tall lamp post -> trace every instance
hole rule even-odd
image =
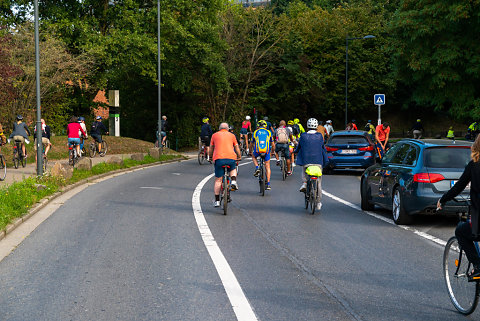
[[[346,62],[345,81],[345,128],[346,128],[348,121],[348,42],[351,40],[364,39],[368,39],[375,38],[375,36],[371,35],[367,35],[363,37],[346,37]]]
[[[36,137],[35,144],[37,144],[37,176],[43,176],[43,167],[42,136],[41,111],[40,82],[40,69],[39,46],[39,23],[38,4],[38,0],[34,0],[35,31],[35,57],[36,61],[35,65],[36,79],[36,114],[37,118],[36,125]]]
[[[157,38],[158,66],[158,136],[157,138],[159,143],[159,147],[161,147],[161,122],[162,118],[161,109],[161,59],[160,55],[161,51],[161,41],[160,43],[161,37],[160,38],[161,32],[161,21],[160,0],[157,0]]]

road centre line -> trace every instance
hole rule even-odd
[[[349,207],[354,209],[365,213],[375,218],[395,226],[402,229],[409,231],[438,245],[445,247],[447,241],[445,241],[427,233],[423,232],[411,227],[403,225],[398,225],[391,219],[382,216],[377,214],[370,211],[364,211],[358,206],[354,204],[340,198],[323,190],[322,193],[326,196]]]
[[[140,187],[140,189],[149,189],[160,190],[164,188],[162,187]]]
[[[239,283],[211,232],[202,211],[200,201],[200,197],[202,189],[207,182],[209,180],[214,176],[214,172],[203,179],[196,187],[192,199],[192,206],[195,219],[203,241],[213,262],[221,280],[236,316],[238,320],[258,320]]]

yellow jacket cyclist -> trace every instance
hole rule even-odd
[[[265,120],[260,120],[257,127],[259,127],[253,134],[253,153],[252,160],[255,165],[256,169],[253,176],[257,177],[260,172],[258,164],[257,157],[264,157],[266,173],[266,189],[269,190],[271,189],[270,182],[271,171],[270,166],[270,159],[272,147],[274,144],[272,134],[267,128],[267,124]]]

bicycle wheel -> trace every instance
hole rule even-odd
[[[21,160],[22,167],[26,167],[27,161],[27,159],[24,155]]]
[[[75,153],[73,148],[69,150],[69,165],[74,166]]]
[[[6,163],[5,159],[3,155],[0,155],[0,181],[4,181],[6,177],[6,172],[7,170]]]
[[[263,164],[260,167],[259,181],[260,187],[260,193],[263,197],[265,194],[265,183],[266,185],[265,176],[265,170]]]
[[[106,141],[102,141],[101,146],[101,152],[99,152],[100,157],[104,157],[106,154],[108,150],[108,146]]]
[[[95,157],[96,153],[96,145],[93,141],[89,146],[88,150],[89,154],[90,159],[91,158]]]
[[[228,182],[227,175],[226,173],[223,177],[222,185],[223,185],[222,195],[223,201],[223,207],[224,215],[227,215],[228,209]]]
[[[310,183],[311,182],[307,181],[307,185],[306,189],[304,193],[305,199],[305,209],[308,209],[309,203],[309,197]]]
[[[281,159],[282,178],[282,180],[285,181],[287,176],[287,167],[286,160],[283,156]]]
[[[205,162],[206,161],[205,156],[205,151],[202,149],[198,154],[198,161],[200,165],[203,165]]]
[[[318,181],[316,180],[312,180],[311,183],[310,194],[309,198],[310,208],[310,213],[313,215],[315,212],[318,200],[317,189],[318,191]]]
[[[44,156],[43,159],[43,172],[45,173],[47,170],[47,166],[48,160],[46,156]]]
[[[15,169],[18,169],[20,162],[19,157],[18,159],[18,154],[15,154],[13,158],[13,161]]]
[[[446,244],[444,252],[443,263],[444,277],[450,299],[457,310],[461,313],[465,315],[471,314],[475,309],[478,303],[479,293],[479,282],[468,282],[467,273],[473,269],[473,265],[468,260],[463,250],[461,250],[456,237],[451,237]]]

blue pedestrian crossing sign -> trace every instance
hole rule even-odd
[[[374,104],[377,105],[385,105],[385,94],[375,94],[374,97]]]

